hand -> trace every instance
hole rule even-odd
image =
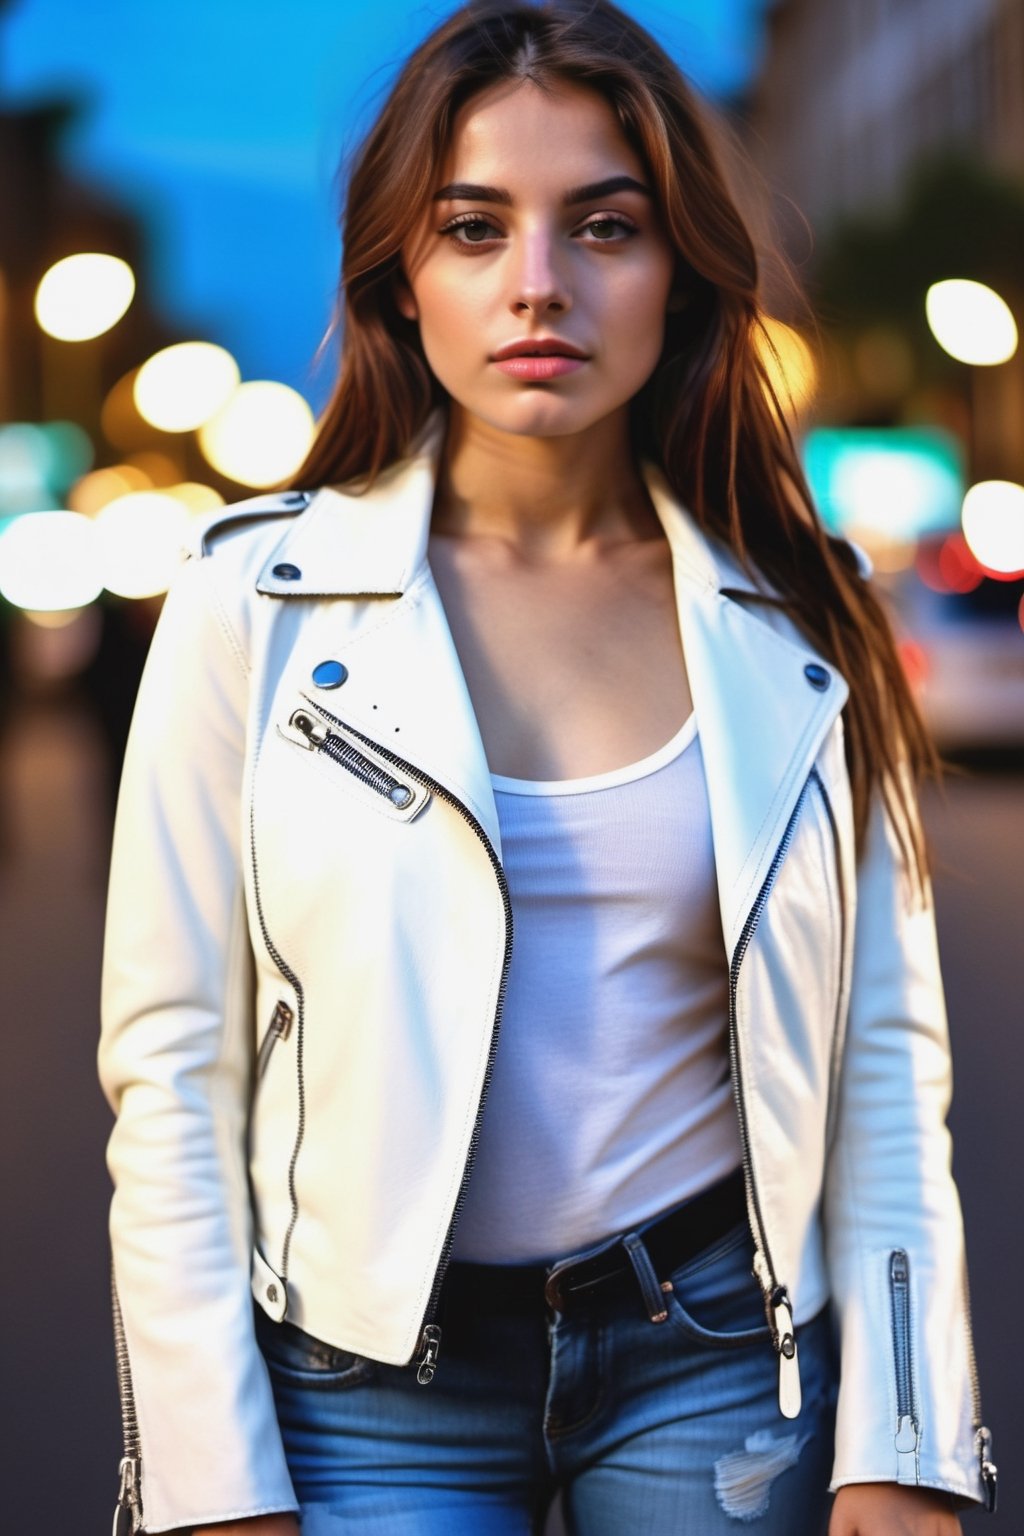
[[[190,1536],[299,1536],[300,1529],[297,1517],[289,1513],[280,1513],[194,1527]]]
[[[961,1524],[954,1512],[950,1495],[936,1489],[887,1482],[844,1485],[836,1492],[827,1536],[961,1536]]]

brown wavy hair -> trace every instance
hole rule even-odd
[[[923,896],[931,856],[916,802],[920,781],[943,766],[908,685],[888,618],[846,541],[824,530],[765,360],[773,352],[760,290],[764,270],[785,273],[792,295],[801,289],[775,241],[754,240],[729,183],[739,165],[749,187],[761,184],[748,159],[655,39],[609,0],[469,0],[431,33],[408,58],[378,117],[352,157],[340,224],[344,243],[335,313],[317,355],[336,331],[343,336],[338,377],[309,453],[287,488],[364,481],[366,490],[385,467],[404,455],[431,411],[448,399],[425,359],[417,328],[396,307],[393,283],[404,242],[416,228],[434,189],[461,105],[496,82],[529,80],[544,89],[567,81],[598,91],[612,105],[623,133],[651,175],[665,227],[677,251],[677,279],[689,296],[681,312],[667,314],[664,349],[652,376],[630,404],[632,445],[637,455],[653,459],[702,528],[726,542],[754,581],[761,571],[777,594],[756,599],[778,604],[851,685],[844,711],[846,760],[851,782],[857,859],[864,853],[872,792],[878,787],[893,821],[906,868],[913,857]]]

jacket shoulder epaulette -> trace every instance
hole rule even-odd
[[[203,558],[211,553],[213,542],[219,534],[246,522],[274,516],[295,516],[306,508],[312,499],[312,492],[287,490],[258,495],[222,507],[198,520],[190,530],[184,545],[185,554],[191,558]]]

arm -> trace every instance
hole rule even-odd
[[[828,1265],[843,1349],[832,1488],[885,1482],[945,1491],[957,1505],[986,1499],[967,1303],[964,1234],[946,1121],[951,1093],[949,1040],[930,882],[921,898],[901,869],[894,829],[877,792],[872,805],[865,853],[857,872],[851,989],[834,1140],[827,1167],[824,1206]]]
[[[251,1067],[251,956],[241,871],[241,804],[248,679],[215,585],[214,558],[188,561],[177,574],[157,626],[140,686],[124,766],[114,835],[103,962],[99,1075],[116,1118],[106,1154],[114,1185],[110,1231],[140,1438],[143,1529],[150,1533],[296,1509],[266,1369],[254,1338],[250,1287],[251,1227],[246,1158],[246,1127]]]

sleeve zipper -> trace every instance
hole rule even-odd
[[[914,1387],[909,1260],[905,1249],[895,1249],[890,1253],[889,1272],[891,1326],[896,1393],[896,1425],[894,1443],[901,1469],[907,1456],[913,1458],[911,1481],[918,1482],[917,1454],[919,1442],[919,1420]]]
[[[119,1465],[119,1486],[113,1521],[113,1536],[132,1536],[142,1531],[143,1515],[141,1491],[141,1447],[131,1371],[113,1261],[111,1267],[111,1291],[116,1364],[124,1444],[124,1454]]]

